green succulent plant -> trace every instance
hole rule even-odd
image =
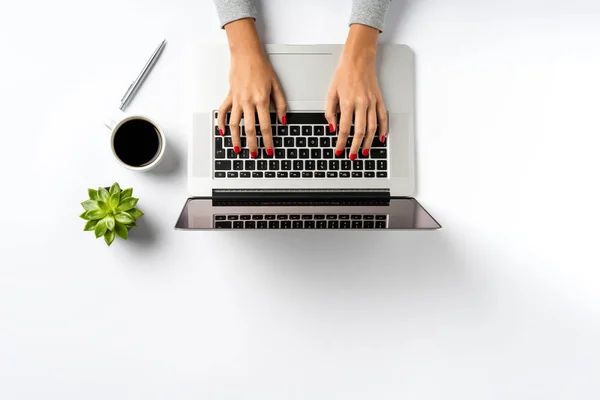
[[[129,229],[136,226],[136,220],[145,214],[136,207],[139,199],[132,197],[133,189],[129,188],[122,191],[118,183],[114,183],[108,191],[106,188],[101,187],[97,189],[88,189],[89,199],[81,203],[85,211],[79,216],[87,221],[83,231],[94,231],[96,238],[104,237],[106,243],[109,247],[118,236],[125,240],[128,238]]]

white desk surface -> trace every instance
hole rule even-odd
[[[409,43],[417,54],[418,198],[446,227],[438,232],[364,233],[185,233],[172,230],[186,196],[185,174],[188,115],[182,100],[181,51],[186,41],[226,42],[210,0],[12,1],[3,4],[0,20],[0,102],[2,135],[0,217],[0,394],[2,400],[209,399],[600,399],[600,258],[598,249],[600,145],[600,4],[596,1],[394,0],[382,41]],[[123,169],[110,157],[108,134],[102,124],[157,43],[165,37],[170,41],[164,55],[129,110],[153,115],[166,129],[170,146],[168,161],[156,173],[138,174]],[[344,42],[350,1],[263,1],[261,28],[268,43]],[[115,182],[134,187],[146,216],[129,242],[118,242],[110,248],[83,231],[79,205],[89,187]]]

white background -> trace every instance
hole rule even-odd
[[[381,41],[411,44],[417,56],[418,198],[446,227],[440,232],[363,233],[189,233],[172,230],[186,195],[186,145],[190,116],[184,103],[183,50],[188,42],[225,43],[212,2],[204,0],[5,1],[0,11],[0,128],[2,137],[0,216],[0,399],[413,399],[600,399],[600,257],[598,253],[600,139],[600,3],[595,0],[450,0],[394,1]],[[170,41],[159,63],[129,110],[156,117],[169,135],[168,159],[157,172],[142,174],[124,170],[111,158],[108,133],[101,123],[114,112],[121,95],[161,39]],[[345,38],[351,1],[263,1],[260,28],[265,41],[279,43],[341,43]],[[146,215],[128,242],[117,241],[110,249],[83,229],[79,203],[85,199],[87,188],[114,183],[133,188]]]

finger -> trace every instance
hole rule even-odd
[[[342,106],[341,113],[340,122],[338,132],[338,139],[336,147],[336,157],[343,156],[346,145],[347,140],[349,136],[352,122],[353,109],[350,105]]]
[[[375,135],[377,131],[377,105],[374,101],[369,107],[367,111],[367,120],[366,135],[363,141],[362,148],[362,154],[364,157],[368,157]]]
[[[337,93],[336,89],[331,89],[328,95],[327,102],[325,110],[325,117],[329,125],[328,129],[330,134],[336,132],[337,128],[337,111],[339,99]]]
[[[273,143],[271,125],[269,106],[269,103],[267,103],[262,105],[257,108],[260,128],[262,135],[265,148],[268,156],[273,156]]]
[[[367,106],[363,103],[358,103],[354,111],[354,136],[351,147],[349,156],[351,160],[355,160],[359,151],[364,138],[366,133],[367,117]]]
[[[257,158],[258,153],[258,149],[256,135],[255,107],[251,104],[245,104],[244,107],[244,128],[248,146],[250,150],[250,154],[252,158]]]
[[[239,154],[241,150],[240,125],[242,114],[242,108],[238,104],[234,103],[232,108],[229,125],[230,131],[231,129],[232,140],[234,147],[234,153]]]
[[[377,115],[379,126],[379,139],[381,143],[385,143],[386,138],[388,134],[388,116],[387,111],[382,98],[379,98],[377,104]]]
[[[224,136],[226,129],[226,114],[231,110],[232,104],[232,98],[229,94],[221,105],[218,111],[218,125],[220,136]]]
[[[286,115],[287,113],[287,103],[281,87],[278,81],[274,81],[272,88],[272,95],[271,95],[279,121],[284,125],[288,124],[287,123]]]

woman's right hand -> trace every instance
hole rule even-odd
[[[252,159],[257,157],[259,152],[256,131],[256,125],[260,126],[266,151],[269,156],[273,156],[274,148],[271,128],[270,105],[272,100],[280,122],[285,125],[286,121],[287,104],[278,79],[270,63],[265,54],[257,34],[254,21],[250,19],[243,19],[227,24],[225,28],[228,38],[231,55],[230,74],[230,91],[218,111],[218,122],[220,134],[224,135],[226,127],[226,114],[231,111],[229,124],[235,153],[239,153],[241,149],[240,121],[243,115],[245,134]]]

